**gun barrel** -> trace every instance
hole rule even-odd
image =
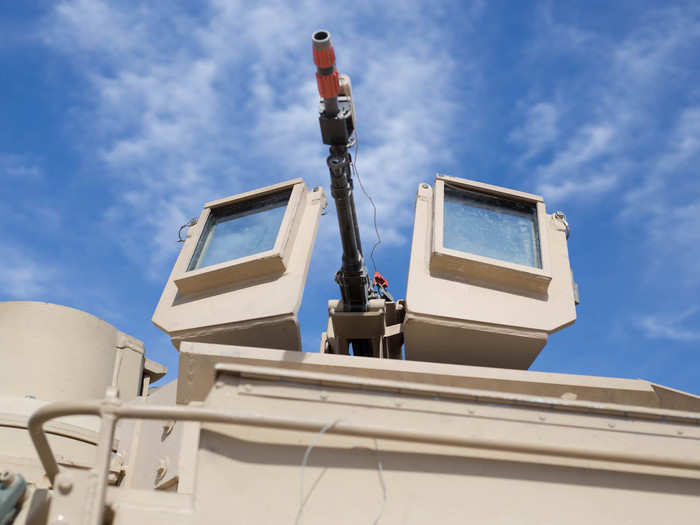
[[[312,35],[312,42],[314,63],[317,67],[316,77],[319,94],[324,99],[325,113],[331,117],[335,116],[339,111],[337,98],[339,93],[340,88],[337,70],[335,66],[335,55],[329,31],[319,30]]]

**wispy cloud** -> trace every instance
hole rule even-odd
[[[699,308],[692,307],[676,314],[650,315],[642,317],[638,323],[648,337],[683,342],[693,342],[700,341],[700,331],[696,328],[687,326],[689,320],[696,325],[700,320],[696,314]]]
[[[23,179],[36,179],[42,176],[42,170],[37,162],[33,159],[27,156],[18,155],[14,154],[0,153],[0,177],[4,178]]]
[[[659,158],[670,164],[676,156],[658,148],[665,145],[665,114],[658,112],[658,105],[664,96],[669,96],[674,87],[684,87],[693,64],[687,52],[700,38],[700,21],[697,10],[661,9],[642,17],[632,30],[617,40],[557,21],[550,8],[541,10],[537,28],[540,36],[534,43],[538,61],[554,60],[566,48],[570,60],[578,65],[585,75],[562,80],[548,97],[540,96],[524,104],[523,123],[512,132],[511,138],[523,148],[522,160],[529,161],[526,166],[534,175],[534,183],[545,196],[556,202],[565,203],[573,198],[578,201],[587,194],[601,195],[623,186],[631,191],[636,185],[630,183]],[[565,141],[551,139],[556,135],[570,138]],[[686,146],[686,152],[695,146],[691,143]],[[546,42],[549,47],[541,46],[536,42]]]
[[[634,228],[647,245],[649,268],[657,272],[663,265],[686,282],[697,284],[700,280],[697,262],[700,258],[700,223],[696,214],[700,206],[700,108],[689,94],[699,79],[692,49],[700,44],[700,11],[694,7],[684,10],[673,8],[658,9],[641,14],[616,41],[607,34],[585,33],[556,20],[550,8],[541,10],[539,40],[556,42],[550,51],[537,46],[539,61],[558,60],[563,45],[583,75],[560,79],[555,89],[546,96],[536,89],[521,101],[520,124],[509,136],[522,150],[521,159],[524,169],[530,172],[534,186],[553,206],[575,208],[583,204],[595,211],[604,205],[625,228]],[[669,112],[659,110],[669,97],[675,100]]]
[[[700,285],[700,272],[698,264],[700,257],[700,173],[700,107],[691,107],[683,110],[665,139],[663,152],[657,157],[647,173],[640,176],[636,187],[629,189],[624,197],[621,217],[625,223],[641,226],[645,234],[650,256],[649,260],[654,270],[664,269],[671,272],[685,284]]]
[[[538,102],[531,106],[526,110],[525,121],[523,125],[513,130],[509,137],[511,141],[522,146],[525,151],[520,160],[525,161],[536,156],[553,143],[559,137],[558,121],[561,113],[555,104],[548,102]]]
[[[53,281],[57,278],[57,271],[49,265],[37,262],[36,258],[19,247],[5,241],[0,246],[0,258],[3,262],[3,270],[0,274],[0,300],[16,299],[20,300],[41,299],[53,285]]]
[[[94,102],[82,110],[93,115],[100,146],[100,160],[120,186],[120,195],[105,217],[115,225],[138,222],[141,228],[126,230],[122,238],[126,252],[141,255],[144,241],[150,245],[157,276],[176,248],[174,233],[205,201],[295,176],[304,176],[310,185],[324,184],[327,178],[315,111],[317,99],[309,42],[312,30],[323,25],[322,14],[336,8],[311,0],[298,9],[280,2],[254,7],[213,0],[195,14],[172,10],[156,13],[143,4],[125,6],[76,0],[59,3],[47,21],[46,42],[75,62],[93,89]],[[439,45],[444,38],[441,28],[420,10],[406,7],[395,12],[403,27],[412,26],[422,39],[410,38],[395,30],[380,41],[365,31],[358,21],[376,7],[360,6],[346,12],[344,28],[335,35],[339,67],[352,74],[360,134],[360,169],[366,185],[377,195],[391,193],[393,198],[379,201],[379,216],[388,242],[405,242],[416,185],[450,156],[444,137],[451,127],[450,77],[455,71],[455,63]],[[369,211],[363,199],[357,199],[364,228],[369,236]],[[330,234],[330,229],[322,228],[321,235]]]

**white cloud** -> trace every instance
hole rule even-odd
[[[608,190],[615,186],[619,176],[613,173],[603,173],[601,167],[597,163],[614,152],[615,129],[611,125],[603,124],[584,127],[569,141],[563,149],[555,153],[551,162],[538,168],[536,174],[538,180],[537,188],[545,197],[554,201],[562,201],[571,196],[586,198]]]
[[[639,323],[640,326],[648,337],[684,342],[693,342],[700,341],[700,330],[687,327],[687,321],[695,317],[697,323],[697,307],[691,307],[682,312],[675,314],[650,315],[642,317]]]
[[[15,154],[0,153],[0,177],[4,178],[29,179],[37,179],[43,175],[42,170],[35,161],[29,157]]]
[[[0,298],[5,300],[10,299],[26,300],[43,298],[52,287],[58,273],[50,266],[36,262],[36,258],[29,255],[23,250],[5,240],[0,246],[0,258],[3,262],[3,270],[0,274]]]
[[[575,174],[571,173],[567,176],[561,178],[559,182],[543,182],[538,185],[538,190],[549,202],[561,202],[573,196],[589,202],[597,196],[608,191],[616,185],[618,181],[618,177],[614,174],[606,174],[585,176],[579,179]]]
[[[559,110],[555,104],[547,102],[539,102],[528,108],[525,117],[525,121],[522,126],[512,131],[509,137],[511,141],[524,146],[525,152],[521,158],[521,161],[525,161],[537,155],[550,145],[558,138],[559,132],[558,128]]]
[[[650,166],[662,161],[668,165],[697,146],[691,141],[671,155],[658,148],[665,145],[664,113],[658,110],[669,89],[693,85],[691,50],[697,46],[700,29],[697,10],[663,9],[647,12],[620,40],[612,40],[606,35],[585,31],[557,20],[551,7],[540,10],[534,49],[539,62],[553,60],[565,50],[569,61],[576,63],[581,73],[569,79],[562,77],[553,93],[546,97],[535,91],[522,100],[522,123],[511,134],[511,139],[523,148],[521,160],[533,175],[535,187],[559,205],[576,204],[587,191],[596,191],[600,196],[622,187],[622,191],[637,191],[636,179]],[[690,127],[693,119],[686,117]],[[560,137],[571,137],[563,142]]]
[[[638,177],[636,186],[628,191],[624,197],[621,217],[626,225],[641,226],[646,235],[646,242],[652,271],[672,272],[681,283],[693,285],[700,284],[700,272],[697,267],[700,256],[700,171],[700,107],[691,107],[682,111],[664,142],[662,151],[648,171]]]
[[[700,108],[690,95],[698,81],[694,49],[700,44],[700,12],[694,8],[686,10],[667,8],[647,11],[616,41],[605,34],[582,33],[556,20],[550,8],[542,11],[537,42],[550,42],[551,51],[544,46],[536,46],[539,61],[555,60],[565,48],[581,73],[570,78],[560,78],[554,91],[545,96],[536,87],[519,102],[520,123],[510,135],[511,140],[522,148],[521,167],[530,173],[534,187],[544,195],[551,207],[574,208],[584,206],[596,214],[602,209],[622,227],[635,230],[644,246],[646,271],[655,274],[661,271],[674,273],[674,284],[700,284],[697,262],[700,258],[700,223],[697,219],[700,205]]]
[[[280,2],[255,7],[217,0],[205,5],[197,16],[173,9],[158,14],[150,7],[69,0],[58,4],[47,22],[46,42],[73,60],[92,87],[96,103],[83,108],[96,126],[88,132],[95,135],[101,156],[121,195],[105,216],[114,228],[135,224],[140,227],[123,229],[124,250],[142,258],[144,241],[150,245],[154,276],[162,274],[162,266],[177,249],[175,231],[207,200],[301,175],[310,185],[327,184],[326,150],[321,144],[316,112],[317,100],[310,42],[311,31],[325,24],[323,14],[340,8],[311,0],[296,8]],[[334,34],[339,69],[352,74],[360,135],[359,168],[365,184],[379,203],[379,220],[387,242],[404,242],[411,225],[410,213],[417,183],[431,177],[451,156],[445,138],[451,124],[450,80],[456,65],[447,53],[439,50],[445,34],[420,8],[397,10],[403,28],[411,24],[422,39],[415,39],[394,28],[378,39],[360,25],[373,7],[361,5],[345,12],[343,28]],[[364,236],[369,236],[369,208],[364,198],[357,198]],[[330,221],[325,221],[320,235],[337,235]]]

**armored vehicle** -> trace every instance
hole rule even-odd
[[[144,344],[94,316],[65,306],[34,302],[0,302],[0,524],[25,524],[376,523],[612,524],[689,522],[700,517],[700,398],[647,381],[528,371],[550,334],[575,322],[577,297],[567,249],[569,226],[562,212],[549,213],[541,196],[443,174],[417,188],[411,255],[405,299],[394,299],[382,274],[368,272],[355,208],[352,148],[356,125],[350,78],[337,72],[329,32],[317,31],[312,38],[320,97],[319,120],[343,250],[336,278],[340,294],[328,302],[328,325],[317,352],[302,352],[298,313],[320,216],[327,200],[324,190],[295,179],[206,203],[197,221],[192,221],[152,319],[168,335],[179,352],[178,379],[157,388],[150,385],[167,374],[164,367],[146,358]]]

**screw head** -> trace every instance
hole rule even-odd
[[[0,475],[0,484],[4,487],[6,487],[11,486],[15,479],[15,475],[13,472],[9,471],[3,471]]]
[[[67,474],[62,473],[57,476],[56,482],[56,486],[58,490],[61,494],[66,495],[72,491],[73,487],[73,481],[71,477]]]

